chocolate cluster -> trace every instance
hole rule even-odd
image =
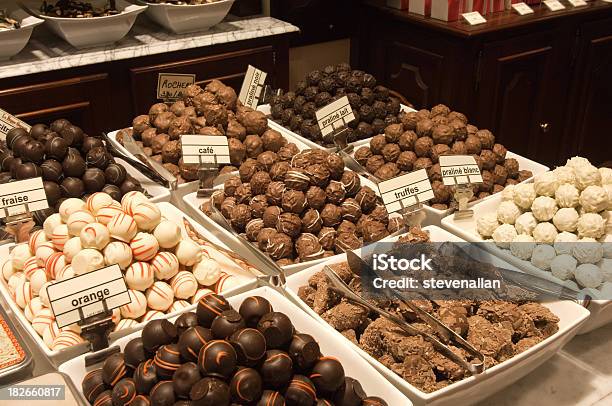
[[[438,105],[429,110],[421,110],[417,112],[403,112],[399,115],[401,122],[389,125],[372,138],[368,146],[359,147],[354,154],[355,159],[371,173],[381,180],[387,180],[406,173],[421,169],[427,170],[433,189],[435,197],[431,202],[433,207],[443,210],[448,208],[452,200],[452,191],[450,187],[443,185],[439,161],[440,155],[473,155],[482,172],[483,184],[474,185],[474,200],[482,199],[492,194],[502,191],[505,186],[519,183],[531,177],[532,173],[527,170],[520,170],[516,158],[506,158],[507,150],[503,145],[495,142],[495,137],[489,130],[481,129],[468,123],[468,119],[464,114],[450,110],[447,106]]]
[[[377,84],[376,78],[372,75],[359,70],[352,70],[349,65],[344,63],[334,66],[328,66],[321,70],[315,70],[309,73],[304,80],[298,83],[295,92],[288,92],[282,95],[274,97],[271,101],[271,114],[273,119],[295,132],[323,146],[333,145],[333,139],[323,138],[317,123],[315,112],[330,103],[346,95],[356,119],[348,124],[348,142],[369,138],[380,133],[388,125],[399,122],[398,116],[401,107],[399,99],[390,96],[389,89]]]
[[[71,0],[58,0],[55,5],[48,3],[44,1],[40,8],[41,13],[50,17],[73,18],[85,18],[100,17],[116,15],[120,13],[115,6],[113,1],[108,3],[102,7],[96,7],[90,2]]]
[[[289,405],[300,406],[328,405],[345,406],[373,405],[386,406],[387,402],[377,397],[368,397],[358,381],[345,375],[344,366],[335,358],[322,355],[318,343],[312,336],[296,331],[289,317],[283,313],[274,310],[268,300],[259,296],[252,296],[245,299],[236,311],[223,297],[212,293],[199,300],[196,313],[184,313],[173,323],[164,319],[153,320],[144,327],[142,336],[129,341],[123,351],[107,358],[101,368],[90,371],[82,380],[82,391],[89,403],[98,406],[160,406],[165,405],[220,406],[234,405],[277,406]]]
[[[39,124],[32,126],[29,132],[21,128],[14,128],[9,131],[6,138],[7,150],[0,155],[1,177],[0,181],[4,183],[14,179],[19,180],[38,177],[42,177],[44,187],[49,205],[57,210],[62,202],[68,198],[78,198],[102,191],[112,196],[115,200],[120,201],[123,195],[131,191],[143,191],[139,181],[128,175],[124,167],[116,163],[101,139],[89,136],[80,128],[72,124],[67,119],[59,119],[49,125]]]
[[[301,152],[284,147],[277,153],[271,151],[260,154],[257,159],[249,158],[239,167],[239,175],[229,178],[224,184],[224,189],[213,196],[213,203],[230,222],[236,232],[242,233],[280,265],[287,265],[321,258],[361,247],[365,243],[377,241],[398,230],[402,223],[395,217],[390,221],[388,214],[378,196],[371,188],[362,185],[359,176],[354,172],[345,169],[343,160],[339,155],[321,150],[306,150]]]

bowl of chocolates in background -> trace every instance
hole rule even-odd
[[[83,355],[60,366],[59,371],[70,376],[84,399],[91,405],[161,405],[186,404],[197,406],[224,406],[242,404],[265,406],[297,405],[302,406],[329,405],[344,406],[381,405],[408,406],[412,403],[361,358],[321,328],[318,323],[278,292],[269,288],[259,288],[254,291],[227,299],[213,294],[201,298],[195,313],[185,313],[172,322],[165,320],[156,320],[149,323],[142,330],[118,341],[121,352],[110,356],[102,363],[86,370]]]
[[[299,150],[305,149],[306,145],[298,141],[283,136],[277,131],[268,128],[268,121],[264,114],[241,105],[234,90],[217,80],[213,80],[204,89],[198,85],[192,85],[187,88],[182,99],[171,104],[157,103],[151,106],[147,114],[137,116],[132,123],[132,127],[110,133],[109,137],[116,147],[127,155],[132,156],[123,146],[123,137],[126,133],[131,135],[147,156],[160,163],[169,171],[178,178],[180,184],[198,180],[198,165],[183,164],[180,137],[186,134],[215,135],[228,137],[231,164],[221,168],[221,173],[236,171],[240,164],[248,158],[256,159],[259,154],[267,151],[278,152],[284,145],[293,144]],[[179,185],[179,190],[198,187],[195,182],[188,187]]]
[[[390,217],[385,209],[373,183],[346,169],[341,156],[321,149],[306,150],[302,151],[282,149],[277,153],[269,152],[258,155],[258,159],[247,159],[240,167],[237,175],[230,177],[211,199],[198,198],[196,193],[185,195],[184,200],[192,209],[200,212],[202,221],[226,236],[228,247],[240,250],[240,243],[230,233],[207,216],[213,203],[237,233],[245,235],[247,239],[289,273],[311,266],[313,262],[377,241],[397,231],[402,225],[402,218],[396,215]]]
[[[28,14],[23,10],[17,9],[7,13],[3,10],[0,10],[0,41],[3,45],[0,48],[0,61],[7,60],[20,52],[25,47],[29,40],[34,28],[38,25],[43,23],[44,21]]]
[[[356,119],[348,124],[347,142],[353,142],[371,137],[383,131],[386,126],[399,122],[398,114],[404,109],[413,110],[402,105],[399,98],[393,96],[387,88],[378,84],[376,78],[372,75],[359,70],[352,70],[349,64],[344,63],[337,65],[327,66],[321,70],[315,70],[309,73],[303,81],[298,82],[294,91],[290,91],[272,98],[269,106],[262,106],[261,110],[269,114],[276,126],[290,130],[285,132],[297,134],[305,139],[311,147],[334,147],[333,138],[324,139],[318,126],[315,114],[317,110],[346,95]]]
[[[489,301],[423,300],[418,306],[432,314],[463,337],[485,355],[486,370],[476,377],[470,375],[459,366],[435,350],[427,340],[419,336],[409,336],[389,321],[343,299],[338,295],[330,294],[328,278],[322,271],[325,266],[330,266],[355,293],[362,294],[361,278],[350,270],[343,254],[287,278],[287,289],[292,298],[311,316],[318,320],[325,328],[362,356],[417,405],[431,404],[449,406],[477,403],[521,378],[553,356],[574,337],[589,316],[589,311],[573,301],[553,301],[544,303],[526,302]],[[383,240],[399,244],[424,243],[428,241],[466,243],[458,237],[436,226],[426,226],[422,230],[412,229],[409,233]],[[415,328],[433,334],[434,330],[404,306],[398,303],[373,299],[379,307],[400,315]],[[507,262],[481,249],[470,250],[470,256],[476,260],[506,269],[516,269]],[[455,348],[464,355],[464,349]]]
[[[172,0],[168,1],[165,0],[161,1],[139,1],[148,6],[146,13],[150,18],[165,28],[174,33],[180,34],[199,31],[205,31],[219,23],[226,17],[229,12],[234,0]]]
[[[112,44],[122,39],[131,29],[138,15],[146,10],[147,6],[132,4],[124,0],[114,0],[114,9],[108,0],[79,1],[73,0],[44,1],[36,0],[25,0],[19,4],[29,13],[45,21],[47,26],[58,36],[76,48],[85,48]]]
[[[34,229],[27,243],[1,247],[0,254],[2,261],[0,291],[21,323],[44,353],[56,362],[69,359],[85,351],[78,324],[58,329],[45,288],[51,284],[118,263],[123,273],[131,302],[113,311],[114,328],[111,341],[124,336],[149,320],[172,317],[182,312],[194,309],[199,297],[210,292],[229,294],[244,291],[256,287],[255,276],[228,255],[192,237],[184,223],[189,222],[194,231],[210,242],[223,247],[222,242],[169,203],[151,203],[141,192],[130,192],[118,203],[105,193],[95,193],[85,201],[73,198],[63,202],[59,211],[46,219],[42,229]]]

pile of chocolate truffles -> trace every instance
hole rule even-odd
[[[309,73],[304,80],[298,83],[294,92],[288,92],[282,95],[274,97],[271,101],[271,116],[277,122],[297,133],[323,146],[333,146],[333,138],[323,138],[317,123],[315,112],[321,108],[346,95],[356,118],[348,124],[348,141],[351,142],[371,137],[382,132],[386,126],[399,122],[398,116],[401,107],[399,99],[390,96],[389,90],[385,87],[377,84],[376,78],[372,75],[359,70],[352,70],[350,65],[344,63],[334,66],[328,66],[321,70],[315,70]]]
[[[296,331],[289,317],[283,313],[274,311],[269,301],[261,296],[252,296],[245,299],[237,311],[221,296],[210,294],[203,297],[198,304],[197,313],[184,313],[173,323],[165,319],[151,321],[143,329],[142,336],[129,341],[122,352],[109,356],[101,368],[90,371],[82,380],[82,390],[89,403],[96,406],[155,406],[178,405],[205,406],[247,405],[258,406],[313,406],[317,405],[358,406],[365,405],[386,406],[387,402],[377,397],[368,397],[358,381],[347,376],[342,364],[335,358],[321,355],[318,342],[311,336]]]
[[[359,176],[354,172],[345,169],[343,160],[339,155],[322,150],[307,150],[300,152],[283,146],[277,153],[271,151],[260,154],[257,159],[249,158],[239,167],[239,176],[233,176],[225,181],[223,191],[216,192],[212,199],[213,203],[230,222],[236,232],[242,233],[281,266],[327,257],[342,252],[359,248],[365,243],[377,241],[402,228],[401,217],[390,218],[381,200],[371,188],[362,185]]]
[[[298,296],[331,326],[413,386],[426,393],[434,392],[470,376],[463,368],[436,351],[430,342],[421,335],[409,336],[394,323],[344,299],[330,290],[330,284],[324,272],[318,272],[309,279],[308,284],[299,288]],[[485,356],[485,366],[490,367],[503,362],[527,350],[558,331],[559,318],[543,305],[533,302],[515,302],[488,300],[424,300],[414,302],[422,309],[433,315],[464,338]],[[445,338],[418,317],[415,313],[400,302],[374,298],[374,304],[401,317],[416,329],[436,336],[444,342]],[[346,262],[330,266],[356,294],[363,293],[361,277],[351,271]],[[400,243],[412,244],[426,242],[429,236],[421,231],[411,230],[409,234],[400,239]],[[451,345],[451,349],[467,360],[472,361],[466,351]]]
[[[170,105],[163,103],[154,104],[147,115],[137,116],[133,121],[131,129],[123,129],[117,135],[118,142],[123,143],[123,133],[130,133],[143,149],[146,155],[160,163],[183,183],[198,180],[198,165],[187,165],[183,163],[180,139],[181,135],[190,134],[227,136],[228,140],[231,165],[222,168],[221,173],[233,172],[247,157],[255,158],[262,152],[270,150],[275,152],[287,142],[278,132],[268,129],[268,123],[265,115],[242,105],[237,99],[235,90],[214,79],[203,89],[197,85],[187,87],[182,99]],[[274,137],[274,143],[265,142],[265,137]]]
[[[68,198],[79,198],[98,192],[110,194],[114,200],[120,201],[122,196],[132,191],[143,191],[139,181],[128,175],[124,167],[116,163],[101,139],[86,135],[82,130],[65,119],[60,119],[53,122],[48,126],[44,124],[34,124],[29,132],[21,128],[14,128],[7,133],[6,140],[7,150],[0,155],[0,165],[3,171],[0,175],[1,182],[5,183],[13,179],[20,180],[31,178],[42,177],[45,191],[49,205],[57,211],[61,203]]]
[[[355,159],[371,173],[381,180],[387,180],[402,174],[426,168],[436,197],[431,201],[432,207],[443,210],[447,209],[453,200],[451,188],[443,185],[439,162],[439,155],[473,155],[482,172],[483,184],[474,185],[474,200],[481,199],[503,190],[506,185],[514,185],[532,177],[532,172],[520,169],[517,160],[513,158],[506,158],[507,149],[502,145],[495,142],[495,137],[489,130],[480,129],[468,123],[468,119],[464,114],[450,110],[446,105],[438,105],[429,110],[421,110],[417,112],[403,112],[399,115],[401,122],[392,124],[371,139],[369,146],[359,147],[354,154]]]

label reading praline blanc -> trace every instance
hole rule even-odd
[[[104,312],[104,301],[108,310],[117,308],[131,302],[127,287],[119,265],[115,264],[85,274],[53,283],[47,287],[47,292],[52,311],[55,315],[58,328],[62,328],[78,322],[84,319]]]
[[[0,189],[0,218],[4,218],[8,216],[13,216],[23,214],[27,211],[31,212],[45,209],[49,207],[43,185],[42,178],[35,178],[12,182],[3,185]]]
[[[229,164],[230,160],[228,140],[225,136],[182,135],[181,141],[184,164],[208,164],[212,163],[221,164]]]
[[[316,118],[320,129],[323,136],[326,136],[339,129],[345,126],[356,118],[353,112],[347,97],[343,95],[343,97],[316,111]]]
[[[397,212],[403,209],[416,204],[420,202],[424,202],[434,198],[432,187],[425,169],[422,169],[382,182],[378,184],[380,195],[386,208],[389,213]]]
[[[451,186],[467,184],[483,183],[481,172],[473,156],[465,155],[456,155],[454,156],[440,156],[439,161],[443,183],[444,185]]]
[[[239,96],[239,100],[246,106],[256,110],[259,100],[267,74],[267,73],[249,65],[241,89]]]
[[[158,75],[157,98],[161,100],[176,100],[180,98],[187,87],[195,83],[196,75],[194,74],[183,74],[159,73]]]
[[[29,132],[31,128],[31,126],[14,116],[2,109],[0,109],[0,138],[4,140],[7,134],[11,129],[15,128],[20,127],[24,129]]]

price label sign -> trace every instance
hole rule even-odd
[[[587,2],[584,0],[568,0],[569,3],[574,7],[580,7],[587,6]]]
[[[0,190],[0,218],[4,218],[10,216],[20,215],[29,211],[31,212],[45,209],[49,207],[43,185],[42,178],[38,177],[4,184]]]
[[[184,164],[230,164],[230,159],[228,141],[227,137],[223,136],[184,135],[181,138],[183,158]]]
[[[549,10],[552,11],[558,11],[566,8],[565,7],[559,0],[544,0],[544,3]]]
[[[533,14],[534,10],[525,3],[523,2],[519,2],[521,3],[512,4],[512,9],[520,15],[524,15]]]
[[[451,186],[468,184],[481,183],[483,182],[480,170],[473,156],[465,155],[458,155],[440,156],[439,161],[443,183],[444,185]]]
[[[0,139],[4,140],[7,134],[11,129],[20,127],[24,129],[29,132],[31,128],[28,124],[14,116],[2,109],[0,109]]]
[[[115,264],[104,268],[71,278],[56,282],[46,287],[52,312],[54,313],[58,327],[62,328],[76,323],[86,318],[104,313],[104,301],[108,311],[130,303],[131,299],[119,265]]]
[[[382,182],[378,184],[380,195],[386,208],[389,213],[397,212],[407,207],[412,206],[420,202],[424,202],[434,198],[432,187],[425,169],[422,169]]]
[[[249,64],[239,95],[239,99],[244,105],[256,110],[260,98],[267,75],[267,73],[260,70],[250,65]]]
[[[462,16],[470,25],[476,25],[484,23],[486,23],[486,19],[477,11],[472,11],[474,12],[463,13]]]
[[[157,99],[171,101],[180,99],[188,86],[194,84],[196,79],[196,74],[184,74],[162,73],[158,73]]]
[[[316,118],[321,132],[324,137],[345,126],[356,118],[353,112],[347,97],[343,95],[343,97],[316,111]]]

